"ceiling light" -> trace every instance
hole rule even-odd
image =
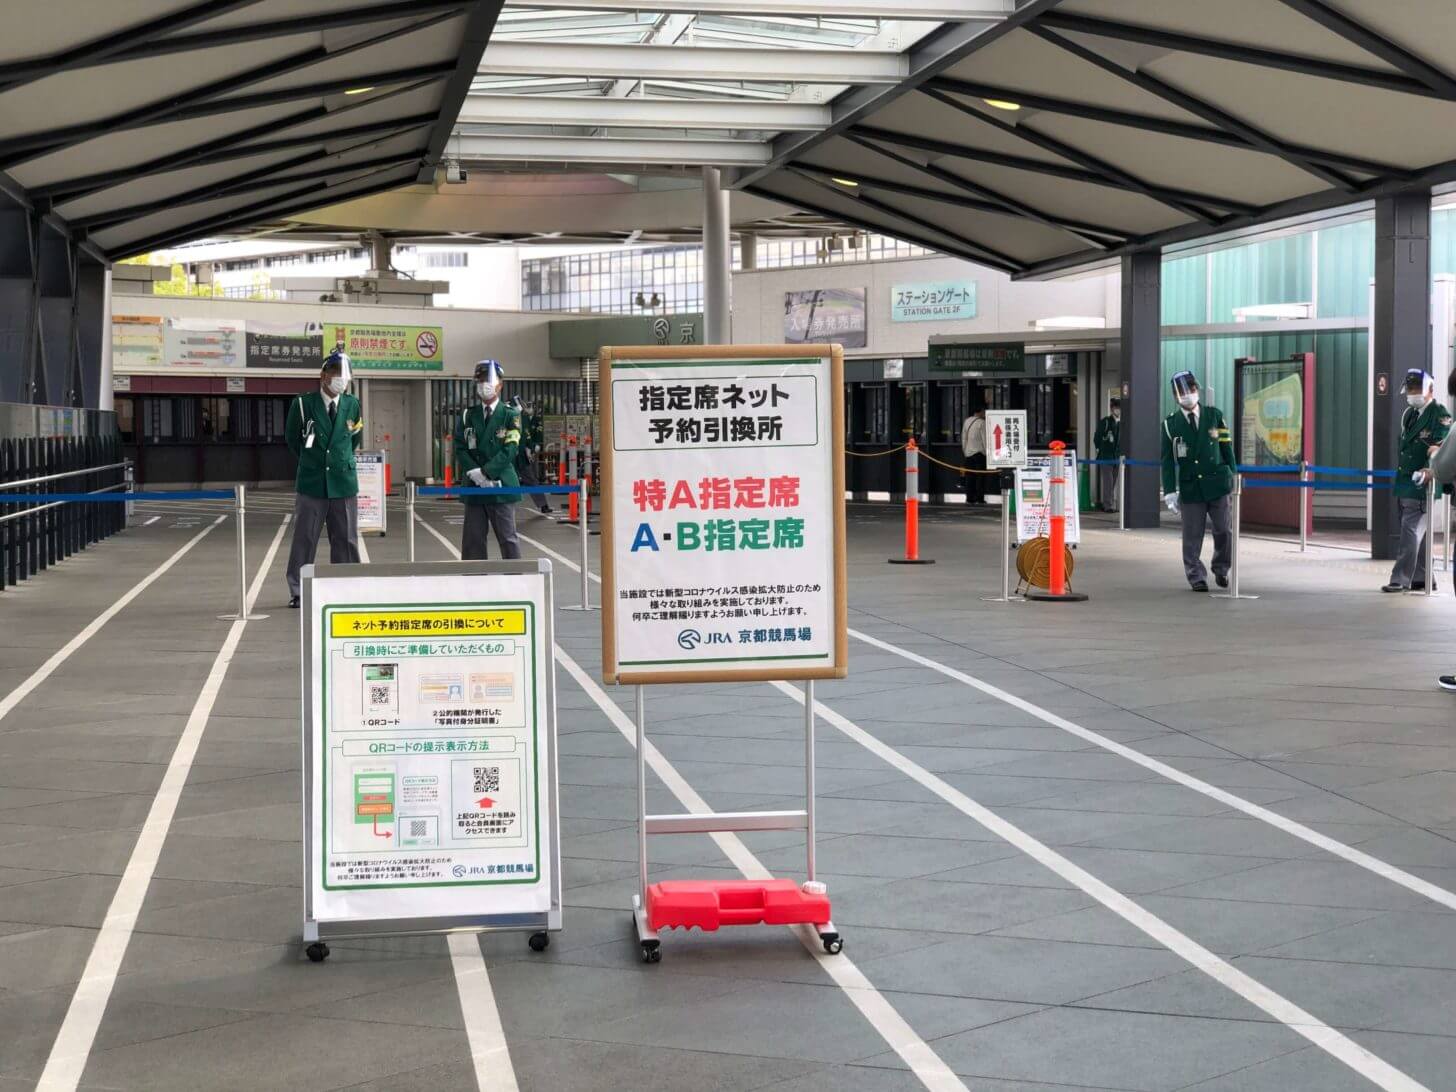
[[[987,98],[982,100],[988,105],[994,108],[1009,111],[1017,111],[1021,109],[1020,104],[1011,101]]]
[[[357,88],[349,89],[344,92],[345,95],[358,95],[367,93],[376,89],[372,86],[366,86]]]
[[[832,177],[832,181],[842,186],[853,188],[857,188],[859,184],[858,182],[848,179],[839,177]]]

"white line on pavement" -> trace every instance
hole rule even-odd
[[[240,618],[231,625],[176,746],[95,941],[37,1087],[44,1092],[73,1092],[81,1079],[144,900],[201,739],[230,663],[248,621]],[[284,516],[247,594],[247,608],[250,613],[274,560],[290,517]]]
[[[1431,1092],[1423,1085],[1212,952],[1048,846],[980,804],[864,730],[823,703],[815,701],[815,712],[839,731],[1068,882],[1194,966],[1378,1086],[1391,1092]],[[769,684],[803,705],[803,692],[781,681]]]
[[[518,1092],[518,1085],[509,1054],[508,1047],[477,933],[450,933],[448,944],[479,1092]]]
[[[1103,748],[1164,777],[1275,827],[1283,832],[1312,844],[1451,909],[1456,909],[1456,894],[1422,878],[1321,833],[1305,825],[1209,783],[968,674],[851,628],[850,635],[861,641],[949,677],[1027,713],[1050,725]]]
[[[108,622],[166,572],[208,534],[228,517],[220,515],[213,523],[195,535],[160,565],[120,597],[0,701],[0,720],[6,715]]]
[[[152,516],[143,523],[143,526],[149,526],[154,523],[159,521],[162,518],[159,516]]]
[[[817,933],[802,925],[794,930],[806,949],[927,1089],[937,1092],[966,1092],[966,1086],[875,987],[847,956],[826,954]],[[593,700],[634,749],[635,725],[590,676],[558,644],[554,649],[555,658]],[[713,810],[649,740],[645,761],[688,812],[703,813]],[[768,879],[773,875],[735,834],[715,832],[711,837],[734,866],[748,879]],[[421,519],[420,523],[454,555],[459,553],[433,526]],[[525,540],[579,572],[578,565],[529,538]]]

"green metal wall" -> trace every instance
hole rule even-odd
[[[1309,232],[1217,251],[1209,254],[1209,323],[1225,323],[1235,321],[1234,309],[1247,306],[1308,301],[1313,298],[1312,246]]]
[[[1164,339],[1161,350],[1163,413],[1174,411],[1170,382],[1172,374],[1187,367],[1198,376],[1208,401],[1224,410],[1232,421],[1234,409],[1234,359],[1245,357],[1263,360],[1279,360],[1297,352],[1314,352],[1316,369],[1315,460],[1324,465],[1363,468],[1366,460],[1368,407],[1368,336],[1364,329],[1313,333],[1294,333],[1239,337],[1183,338]]]
[[[1370,287],[1374,274],[1374,220],[1366,220],[1318,231],[1318,300],[1316,318],[1368,317],[1370,307]]]

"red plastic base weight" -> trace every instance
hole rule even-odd
[[[647,916],[652,929],[698,927],[706,931],[715,931],[721,926],[765,924],[772,925],[813,924],[820,925],[831,922],[830,901],[827,895],[805,893],[793,879],[777,879],[762,881],[748,880],[726,881],[664,881],[647,887]]]

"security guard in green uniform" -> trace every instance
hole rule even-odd
[[[1172,377],[1173,392],[1181,408],[1164,419],[1162,449],[1162,477],[1165,503],[1174,514],[1181,514],[1183,564],[1190,587],[1196,592],[1208,592],[1207,572],[1200,557],[1206,525],[1212,524],[1214,553],[1211,566],[1218,586],[1227,588],[1232,548],[1230,495],[1233,491],[1236,468],[1232,440],[1223,414],[1216,406],[1199,406],[1199,385],[1191,372],[1181,371]]]
[[[327,525],[331,563],[359,563],[357,502],[358,488],[355,454],[363,440],[362,403],[347,391],[351,376],[349,358],[337,348],[323,363],[319,389],[297,397],[290,404],[284,433],[289,450],[298,458],[294,523],[287,573],[291,608],[300,604],[300,573],[303,566],[314,562],[320,531]]]
[[[460,480],[478,488],[515,488],[520,486],[515,464],[522,433],[521,409],[501,398],[503,370],[499,362],[489,359],[478,362],[474,371],[478,401],[462,413],[454,450]],[[514,508],[520,495],[477,495],[463,497],[465,512],[461,552],[462,560],[482,560],[488,557],[488,528],[492,528],[504,559],[519,559],[520,549],[516,534]]]
[[[523,407],[518,398],[512,400],[515,406],[522,411],[522,439],[517,453],[516,465],[520,483],[524,486],[535,486],[541,483],[537,469],[544,444],[544,430],[541,416],[534,406]],[[546,494],[534,494],[533,499],[542,514],[550,514],[552,510]]]
[[[1121,499],[1117,495],[1118,468],[1117,463],[1121,456],[1120,439],[1120,399],[1115,397],[1110,400],[1110,413],[1099,421],[1093,437],[1099,468],[1099,502],[1104,511],[1115,512]]]
[[[1434,378],[1421,370],[1413,369],[1407,373],[1404,385],[1407,406],[1402,418],[1398,461],[1393,488],[1399,506],[1400,527],[1397,557],[1389,583],[1381,589],[1389,593],[1424,589],[1428,578],[1424,546],[1429,514],[1426,508],[1427,481],[1431,454],[1438,448],[1450,430],[1453,418],[1435,398]]]

